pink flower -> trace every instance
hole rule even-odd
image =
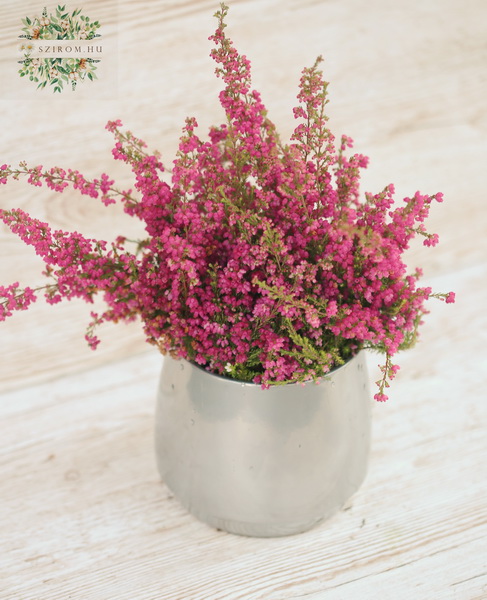
[[[70,188],[107,206],[119,201],[127,215],[139,219],[146,231],[143,239],[132,241],[121,235],[112,242],[87,238],[77,232],[59,231],[19,210],[0,210],[0,219],[45,261],[46,286],[20,288],[18,282],[0,289],[0,321],[31,305],[41,290],[49,304],[77,297],[91,303],[98,294],[105,301],[105,311],[93,314],[85,338],[93,350],[100,344],[94,330],[102,323],[140,320],[148,341],[163,351],[194,361],[213,372],[261,384],[265,389],[272,383],[317,380],[366,346],[386,353],[376,400],[385,401],[385,389],[399,368],[390,361],[399,349],[413,344],[429,298],[438,297],[451,304],[455,293],[434,294],[431,289],[416,286],[421,270],[408,274],[403,254],[416,234],[424,237],[426,247],[439,243],[437,234],[426,231],[425,223],[433,200],[442,202],[442,194],[430,196],[417,192],[396,205],[392,183],[376,194],[360,195],[360,172],[368,166],[368,158],[359,153],[347,155],[354,142],[345,135],[337,145],[325,112],[328,86],[318,68],[321,58],[302,72],[294,116],[298,121],[288,145],[282,143],[257,90],[252,90],[250,60],[238,53],[225,32],[226,6],[219,11],[212,55],[224,87],[219,96],[227,121],[210,129],[208,139],[198,136],[196,119],[186,119],[171,172],[167,174],[157,152],[149,153],[144,141],[121,129],[121,120],[109,121],[105,128],[116,137],[112,157],[130,165],[134,178],[133,190],[121,190],[107,174],[91,179],[72,169],[1,165],[0,184],[26,175],[28,183],[62,193]]]

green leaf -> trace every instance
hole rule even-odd
[[[93,76],[91,72],[87,72],[89,73],[87,74],[89,79],[92,81],[93,81]]]
[[[31,25],[32,23],[30,19],[28,18],[30,17],[26,17],[26,21],[28,25]]]

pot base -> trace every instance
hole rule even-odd
[[[258,537],[275,537],[296,534],[310,529],[337,512],[360,486],[365,477],[370,445],[370,400],[364,352],[330,373],[327,379],[318,384],[276,386],[266,390],[255,384],[239,382],[213,375],[186,361],[165,357],[159,389],[156,419],[156,456],[161,477],[184,507],[197,518],[215,528],[236,534]]]

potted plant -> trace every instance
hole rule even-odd
[[[398,368],[391,360],[398,351],[413,346],[430,297],[454,302],[454,293],[440,294],[418,284],[421,270],[408,274],[402,256],[414,236],[423,236],[426,247],[436,245],[439,236],[427,232],[424,225],[432,203],[442,201],[442,194],[416,194],[395,206],[393,185],[376,194],[359,195],[359,178],[368,161],[362,154],[347,155],[353,141],[345,135],[336,145],[326,117],[327,85],[319,68],[320,58],[302,73],[294,116],[299,122],[288,144],[282,142],[257,92],[251,89],[250,62],[235,49],[225,31],[228,8],[223,3],[216,15],[218,23],[211,53],[225,86],[219,97],[226,114],[226,123],[211,128],[206,141],[197,136],[195,118],[187,118],[172,170],[166,170],[158,153],[147,152],[145,143],[113,120],[106,127],[115,137],[114,158],[130,164],[135,178],[135,191],[118,189],[108,174],[92,180],[72,169],[1,165],[0,183],[26,176],[28,183],[61,192],[71,187],[108,205],[120,201],[127,215],[143,220],[148,237],[135,241],[119,237],[111,242],[89,239],[76,232],[56,231],[19,209],[0,209],[0,219],[45,260],[45,286],[21,288],[17,282],[0,289],[0,321],[30,306],[41,293],[50,304],[76,297],[91,303],[97,294],[103,295],[107,310],[93,315],[85,336],[93,350],[100,343],[94,330],[105,321],[125,322],[140,318],[147,340],[166,355],[160,387],[157,423],[157,455],[162,476],[187,508],[203,520],[230,531],[254,535],[282,535],[307,529],[339,508],[359,486],[365,474],[370,434],[366,371],[362,349],[372,349],[385,354],[375,399],[386,400],[385,391]]]

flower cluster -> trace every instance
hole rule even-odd
[[[392,184],[378,194],[359,197],[359,171],[367,166],[367,158],[360,154],[346,155],[353,142],[345,135],[337,146],[327,124],[327,86],[318,67],[321,57],[302,73],[295,116],[299,121],[289,144],[282,143],[258,93],[251,89],[250,62],[236,50],[225,32],[227,7],[222,4],[215,33],[209,39],[215,44],[212,55],[225,86],[219,96],[227,118],[226,123],[210,129],[207,141],[197,136],[195,119],[187,118],[172,170],[167,174],[158,153],[148,153],[143,141],[122,130],[120,121],[108,122],[107,129],[115,135],[114,157],[131,165],[135,180],[135,190],[119,191],[107,174],[89,182],[79,172],[54,169],[0,166],[0,182],[25,175],[33,186],[45,184],[60,193],[69,186],[106,204],[120,200],[127,214],[144,221],[147,238],[135,242],[121,237],[110,243],[87,239],[78,233],[56,231],[20,210],[0,210],[0,218],[44,259],[50,284],[35,290],[14,285],[0,288],[0,320],[29,306],[41,289],[50,303],[77,296],[89,302],[101,292],[108,308],[101,314],[93,313],[86,337],[92,348],[98,343],[94,328],[105,321],[127,321],[140,317],[148,341],[176,357],[185,357],[215,373],[264,385],[317,380],[365,347],[385,352],[386,360],[376,399],[386,400],[385,389],[399,368],[390,359],[400,350],[413,345],[425,311],[425,302],[433,296],[453,303],[454,294],[434,294],[430,288],[416,285],[421,272],[408,273],[401,257],[415,235],[424,236],[424,245],[436,245],[438,238],[423,226],[433,202],[442,202],[442,194],[426,195],[418,193],[395,207]]]

